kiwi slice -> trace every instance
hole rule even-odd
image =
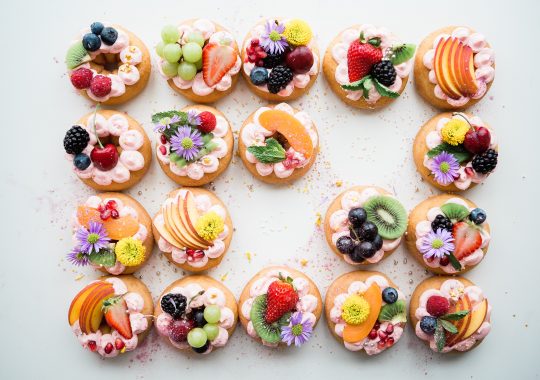
[[[406,306],[404,300],[399,300],[392,304],[387,304],[382,307],[379,314],[378,319],[381,322],[389,322],[393,324],[401,323],[405,323],[407,320]]]
[[[68,50],[66,54],[65,62],[69,70],[73,69],[82,64],[91,60],[90,56],[84,47],[83,48],[82,42],[77,42],[71,46]]]
[[[406,230],[408,221],[406,211],[399,201],[389,196],[384,195],[381,195],[370,198],[363,206],[366,211],[368,220],[377,226],[379,235],[384,239],[395,239],[401,237]]]
[[[290,313],[287,313],[277,321],[270,324],[265,321],[265,314],[267,306],[267,296],[264,294],[256,297],[253,303],[250,314],[250,318],[256,331],[260,338],[269,343],[279,343],[281,340],[281,327],[288,324]]]
[[[416,48],[415,44],[400,44],[402,45],[393,46],[391,52],[391,61],[393,65],[398,65],[407,61],[411,59],[414,55]]]
[[[442,211],[445,215],[448,218],[454,223],[461,220],[465,219],[469,214],[469,210],[462,205],[454,203],[446,203],[440,207]]]

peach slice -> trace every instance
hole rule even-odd
[[[461,320],[451,322],[457,327],[458,332],[455,334],[446,333],[447,337],[446,344],[447,346],[451,346],[458,342],[462,340],[463,335],[468,329],[470,322],[471,312],[465,316]],[[467,310],[471,310],[471,302],[468,296],[464,294],[458,301],[455,305],[448,313],[454,313],[460,311]]]
[[[358,325],[352,325],[346,324],[343,331],[343,338],[345,342],[352,343],[361,341],[366,338],[377,321],[382,304],[382,299],[381,290],[377,283],[372,283],[371,285],[362,296],[370,304],[370,311],[367,319],[362,323]]]
[[[103,318],[102,305],[104,300],[114,295],[114,289],[111,283],[100,281],[100,285],[92,289],[92,290],[83,301],[80,312],[79,319],[80,328],[85,334],[96,332],[100,326]]]
[[[475,306],[471,313],[470,322],[468,327],[460,340],[464,340],[468,338],[472,335],[480,328],[484,321],[487,314],[488,308],[488,302],[485,298],[481,303]]]
[[[86,298],[93,290],[95,288],[100,285],[100,281],[96,281],[89,284],[80,291],[73,299],[70,305],[68,313],[68,320],[70,325],[73,325],[79,318],[81,308]]]
[[[260,113],[259,122],[262,127],[272,132],[278,132],[285,137],[293,149],[301,153],[307,158],[311,157],[314,149],[311,137],[300,121],[290,114],[284,111],[273,109]]]
[[[440,40],[436,48],[434,60],[434,69],[437,81],[443,92],[449,97],[453,99],[459,99],[461,95],[455,84],[452,81],[451,74],[452,68],[451,55],[450,55],[457,40],[450,37],[449,38]]]
[[[475,94],[478,90],[478,85],[476,81],[474,63],[473,53],[472,48],[468,46],[464,46],[460,59],[461,66],[461,70],[460,74],[461,78],[461,83],[459,83],[461,92],[466,96],[471,96]]]
[[[113,240],[117,240],[134,235],[139,229],[139,223],[132,215],[128,215],[115,219],[111,217],[106,220],[102,220],[100,217],[100,212],[96,209],[84,205],[78,207],[77,213],[77,217],[80,224],[88,228],[90,222],[92,221],[102,223],[109,237]]]

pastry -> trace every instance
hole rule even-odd
[[[233,227],[230,215],[222,201],[215,195],[209,191],[201,188],[192,188],[186,187],[170,192],[153,220],[153,234],[160,250],[170,262],[186,271],[199,272],[215,267],[220,263],[228,249],[232,239]]]
[[[230,123],[221,112],[214,108],[201,105],[187,106],[180,111],[169,111],[157,113],[152,116],[156,138],[156,156],[161,167],[167,176],[180,185],[185,186],[200,186],[215,180],[222,172],[226,170],[231,161],[233,153],[234,141]]]
[[[338,278],[329,286],[325,298],[325,311],[327,323],[332,335],[350,351],[363,351],[368,355],[376,355],[395,345],[403,334],[407,319],[407,308],[404,295],[390,279],[382,273],[371,271],[355,271],[343,275]]]
[[[462,110],[475,104],[483,98],[493,83],[495,72],[495,60],[494,51],[486,40],[485,36],[467,27],[459,26],[449,26],[437,30],[426,37],[419,46],[414,65],[414,79],[416,88],[420,95],[430,104],[442,110]]]
[[[96,352],[104,358],[112,358],[129,351],[133,351],[146,337],[152,324],[152,314],[154,309],[151,294],[143,282],[130,275],[125,275],[114,277],[108,276],[92,282],[82,289],[74,298],[69,308],[68,319],[71,328],[82,347],[92,352]]]
[[[487,252],[490,240],[490,226],[486,221],[487,215],[485,211],[477,207],[473,202],[460,196],[448,194],[442,194],[428,198],[415,207],[410,213],[406,241],[409,252],[427,269],[437,274],[452,274],[465,273],[480,263]]]
[[[297,99],[310,89],[318,76],[320,61],[318,48],[310,26],[305,21],[298,19],[267,18],[261,21],[249,32],[244,41],[242,51],[243,68],[242,73],[250,90],[258,96],[272,102],[288,101]]]
[[[220,25],[209,20],[201,18],[184,21],[177,26],[173,25],[166,25],[161,32],[162,41],[158,43],[155,49],[158,56],[158,68],[162,76],[167,79],[169,86],[181,95],[196,103],[212,103],[231,93],[238,80],[238,76],[241,66],[241,60],[237,44],[232,34]]]
[[[455,112],[453,113],[443,113],[430,119],[419,131],[415,139],[413,149],[414,160],[418,171],[427,182],[441,190],[452,192],[466,190],[484,181],[487,177],[497,167],[498,153],[498,144],[497,139],[492,129],[478,117],[462,113]]]
[[[491,329],[491,306],[484,294],[483,290],[464,277],[437,276],[428,278],[419,284],[413,293],[410,303],[410,322],[419,338],[427,343],[433,351],[443,353],[454,352],[467,352],[482,342]]]
[[[190,349],[201,354],[207,354],[218,348],[225,346],[235,329],[238,317],[236,300],[233,294],[221,283],[210,277],[202,275],[192,275],[175,281],[166,288],[158,299],[154,314],[158,333],[165,338],[171,345],[180,350],[186,350]]]
[[[124,113],[111,110],[101,110],[86,115],[67,131],[64,138],[64,146],[66,157],[72,164],[73,170],[82,182],[98,191],[119,191],[127,189],[138,183],[146,173],[150,165],[152,156],[150,141],[144,130],[137,121]]]
[[[83,29],[67,51],[65,60],[72,85],[79,93],[92,101],[109,105],[115,105],[124,103],[138,95],[145,87],[148,82],[151,70],[151,62],[149,53],[145,45],[137,36],[118,25],[98,22],[94,22],[87,28]]]
[[[296,270],[283,266],[266,267],[254,276],[246,285],[241,294],[238,305],[240,312],[240,320],[249,335],[254,339],[269,347],[276,347],[280,345],[291,345],[300,346],[310,339],[322,312],[322,301],[320,293],[315,283],[304,274]]]
[[[365,265],[374,264],[379,262],[394,252],[400,244],[407,227],[407,211],[394,195],[381,188],[373,186],[355,186],[345,191],[332,201],[326,213],[324,224],[325,235],[327,242],[334,253],[351,265]]]
[[[394,34],[384,27],[376,27],[370,24],[362,24],[353,26],[341,32],[330,44],[325,53],[323,64],[323,70],[326,78],[331,88],[340,99],[351,106],[362,109],[375,109],[383,107],[389,104],[403,92],[407,84],[409,74],[412,68],[415,45],[402,43]]]
[[[78,205],[73,217],[73,239],[76,243],[67,257],[68,261],[77,266],[89,265],[104,272],[114,275],[131,274],[140,269],[148,260],[152,254],[154,240],[151,231],[151,218],[141,204],[129,196],[121,193],[102,193],[90,197],[84,202]]]
[[[238,152],[245,166],[252,175],[263,182],[274,184],[290,183],[305,175],[314,163],[319,150],[319,138],[315,125],[307,113],[296,109],[285,103],[270,105],[260,108],[249,116],[244,123],[239,133],[238,146]]]

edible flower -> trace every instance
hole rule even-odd
[[[454,239],[451,232],[441,228],[435,232],[431,231],[421,239],[420,246],[420,251],[423,255],[424,258],[428,259],[434,257],[439,259],[453,252],[455,247],[454,243]]]
[[[162,132],[171,127],[171,125],[176,123],[180,121],[180,117],[178,115],[174,115],[171,117],[164,117],[161,119],[159,121],[154,127],[154,132]]]
[[[295,346],[300,346],[305,343],[310,339],[313,330],[313,326],[312,322],[308,319],[304,319],[302,312],[296,312],[292,314],[288,325],[286,325],[281,328],[281,339],[289,346],[293,344],[293,342]]]
[[[283,34],[285,30],[285,26],[281,23],[276,20],[267,22],[265,29],[265,33],[261,37],[260,45],[263,47],[266,52],[273,54],[278,54],[284,52],[286,47],[288,47],[287,40]]]
[[[201,122],[200,119],[198,112],[194,109],[191,109],[187,111],[187,119],[188,123],[192,126],[199,126]]]
[[[116,243],[115,250],[116,258],[119,262],[125,266],[135,266],[139,265],[144,262],[145,258],[145,254],[146,248],[139,239],[130,237],[126,238],[123,238]]]
[[[435,180],[440,184],[445,186],[453,182],[455,178],[459,177],[459,171],[460,165],[456,158],[451,154],[444,151],[438,155],[434,157],[431,166],[431,170]]]
[[[313,34],[311,29],[307,22],[299,19],[294,19],[287,23],[283,34],[289,44],[296,46],[307,45],[312,38]]]
[[[363,297],[357,294],[353,294],[347,298],[343,304],[342,309],[342,317],[344,321],[348,324],[353,325],[358,325],[364,322],[368,318],[370,311],[370,306],[367,300]]]
[[[441,130],[441,133],[443,141],[451,145],[456,146],[463,143],[466,133],[470,130],[470,125],[465,120],[453,118],[447,123],[444,126]]]
[[[203,144],[201,133],[187,126],[183,126],[178,129],[175,134],[171,136],[170,141],[171,147],[171,151],[175,152],[179,156],[189,161],[194,160],[197,156]]]
[[[216,239],[224,230],[224,222],[222,218],[214,211],[210,211],[203,215],[197,220],[196,225],[196,230],[198,234],[202,238],[207,241],[212,241]]]
[[[88,230],[82,226],[76,233],[76,237],[79,242],[79,247],[80,251],[84,253],[89,254],[94,251],[98,251],[101,249],[106,247],[110,240],[104,227],[103,224],[94,221],[90,221]]]
[[[80,247],[75,247],[66,257],[68,261],[72,264],[76,266],[84,266],[88,265],[89,261],[89,258],[87,254],[81,251]]]

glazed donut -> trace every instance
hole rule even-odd
[[[214,349],[224,347],[233,333],[236,327],[238,316],[236,300],[232,292],[220,282],[210,277],[202,275],[192,275],[175,281],[167,287],[159,297],[154,313],[156,330],[163,337],[174,347],[183,351],[190,349],[200,354],[209,354]]]
[[[90,283],[77,294],[71,303],[68,313],[68,320],[71,328],[82,347],[98,354],[104,358],[111,358],[135,350],[146,337],[152,324],[152,316],[154,308],[150,292],[143,282],[130,275],[121,276],[106,276]]]
[[[92,113],[86,115],[67,131],[64,140],[64,148],[66,152],[66,157],[73,165],[73,170],[82,182],[98,191],[119,191],[127,189],[138,183],[147,172],[152,158],[150,141],[146,133],[137,121],[125,113],[111,110],[99,110],[96,114]]]
[[[66,55],[66,61],[72,85],[77,89],[79,93],[92,101],[108,105],[117,105],[128,101],[138,95],[147,85],[151,70],[151,62],[148,50],[142,41],[136,36],[119,25],[105,24],[94,22],[90,27],[82,30],[79,37],[73,42]]]

